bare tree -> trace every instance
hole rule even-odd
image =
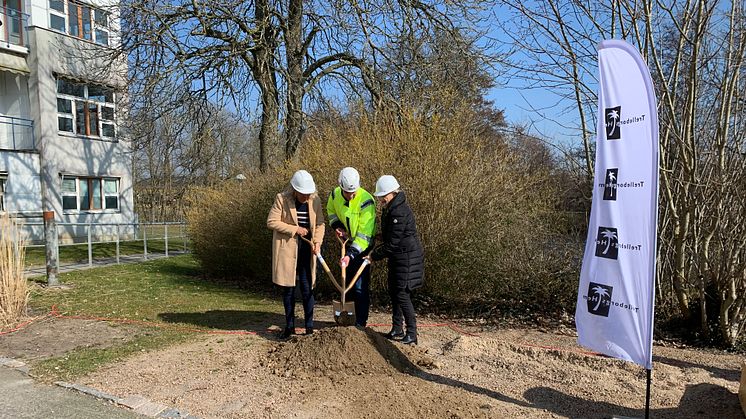
[[[739,238],[746,212],[739,186],[743,184],[745,130],[743,124],[745,88],[743,79],[746,32],[742,2],[691,0],[686,1],[616,0],[609,3],[586,1],[563,2],[550,0],[529,7],[520,2],[509,0],[502,3],[513,12],[513,41],[522,52],[513,62],[517,75],[537,87],[557,89],[558,94],[577,111],[588,176],[592,173],[591,151],[594,125],[596,43],[602,39],[623,38],[637,46],[651,69],[659,102],[661,146],[661,235],[659,253],[659,294],[665,299],[672,295],[682,317],[691,318],[694,298],[702,330],[709,330],[708,301],[715,301],[719,338],[730,345],[736,341],[744,325],[746,253],[743,240]]]
[[[514,54],[508,62],[512,71],[511,78],[520,81],[529,89],[549,90],[557,96],[558,102],[547,108],[541,108],[528,104],[538,118],[559,122],[557,115],[573,111],[577,116],[578,126],[564,127],[576,132],[581,139],[582,153],[579,166],[583,167],[588,185],[593,175],[592,160],[592,139],[595,134],[594,109],[596,97],[594,86],[596,81],[595,68],[596,64],[595,45],[602,29],[596,17],[591,18],[583,12],[592,2],[568,2],[551,0],[528,7],[525,2],[509,1],[500,2],[510,17],[498,22],[504,34],[512,42]],[[600,10],[607,6],[597,5]]]
[[[416,109],[426,115],[438,114],[445,115],[452,113],[448,108],[460,108],[465,104],[471,106],[478,117],[473,122],[478,125],[475,130],[482,137],[490,137],[494,140],[502,136],[499,131],[506,125],[503,111],[497,108],[494,102],[486,98],[487,94],[496,84],[496,73],[500,70],[497,66],[503,57],[491,47],[487,50],[477,45],[478,39],[469,39],[457,31],[445,34],[437,30],[432,39],[423,39],[407,33],[391,42],[387,51],[391,61],[382,65],[380,78],[383,91],[409,109]],[[454,38],[459,47],[454,49]]]
[[[255,167],[257,158],[253,140],[257,132],[233,114],[215,109],[198,112],[193,109],[202,103],[184,100],[181,108],[164,109],[156,107],[140,108],[132,116],[129,130],[134,140],[134,169],[136,207],[141,216],[153,221],[183,219],[184,206],[183,198],[190,187],[213,185],[233,178],[249,167]]]
[[[137,76],[145,95],[157,88],[164,77],[177,81],[205,100],[227,103],[243,115],[250,114],[257,102],[260,108],[259,141],[260,169],[267,170],[273,149],[283,144],[283,157],[290,160],[295,154],[304,132],[303,113],[304,101],[308,93],[320,87],[320,81],[330,79],[351,87],[360,82],[374,103],[381,104],[384,99],[376,76],[378,65],[390,59],[383,47],[392,36],[406,32],[422,38],[431,37],[435,32],[454,33],[457,27],[472,32],[486,19],[480,12],[489,5],[483,0],[456,2],[437,0],[412,2],[394,0],[313,2],[309,1],[231,0],[227,2],[127,0],[123,5],[124,33],[121,52],[131,55],[132,70]]]

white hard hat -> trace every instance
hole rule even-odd
[[[344,167],[340,172],[338,181],[340,186],[343,191],[351,193],[357,191],[360,186],[360,176],[358,172],[355,168],[349,167]]]
[[[400,185],[394,176],[388,175],[382,175],[377,181],[375,187],[375,191],[374,195],[377,197],[382,197],[386,195],[399,189]]]
[[[298,170],[292,177],[290,183],[294,190],[302,194],[311,194],[316,192],[316,186],[314,181],[310,173],[305,170]]]

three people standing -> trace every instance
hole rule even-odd
[[[365,260],[372,261],[388,258],[388,285],[393,308],[392,329],[386,336],[391,339],[401,339],[404,344],[418,344],[415,312],[411,299],[412,291],[422,286],[424,274],[424,253],[417,234],[414,215],[398,182],[393,176],[385,175],[377,180],[375,194],[383,208],[381,220],[381,235],[384,243],[373,250],[373,242],[376,226],[376,212],[373,196],[360,186],[360,176],[356,169],[348,166],[340,171],[337,187],[331,192],[327,201],[326,210],[330,225],[341,239],[349,239],[345,254],[338,262],[350,272],[356,273]],[[320,202],[313,179],[307,171],[299,170],[292,176],[290,188],[277,195],[267,220],[267,226],[273,230],[273,282],[283,288],[283,302],[285,309],[286,327],[280,337],[287,338],[295,331],[295,287],[299,284],[304,306],[306,334],[313,333],[313,290],[316,274],[316,259],[312,255],[319,253],[324,234],[324,222]],[[353,289],[352,296],[355,303],[356,326],[365,327],[369,316],[370,300],[370,265],[364,269]]]

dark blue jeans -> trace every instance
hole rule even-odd
[[[313,314],[315,301],[313,296],[312,283],[310,264],[310,257],[304,253],[306,249],[299,247],[299,261],[296,267],[296,286],[300,288],[304,310],[305,328],[313,328]],[[286,321],[286,327],[292,330],[295,326],[295,287],[283,287],[283,303],[285,311]]]
[[[370,301],[370,265],[363,271],[355,285],[351,290],[351,297],[355,304],[356,326],[366,326],[369,315]],[[351,281],[355,274],[363,262],[363,257],[359,255],[352,260],[347,268],[347,279]]]

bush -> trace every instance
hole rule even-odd
[[[445,116],[421,116],[413,112],[402,114],[356,112],[327,119],[314,125],[308,132],[297,161],[282,169],[255,176],[242,184],[233,183],[218,190],[198,190],[193,193],[189,220],[197,256],[209,272],[236,275],[245,275],[264,280],[271,276],[270,233],[264,224],[274,194],[285,188],[293,171],[302,167],[313,173],[323,204],[336,183],[339,169],[352,165],[360,172],[364,189],[372,192],[377,178],[385,173],[396,176],[406,193],[417,219],[418,230],[426,253],[426,292],[439,297],[463,302],[475,299],[522,301],[537,306],[574,304],[579,256],[572,254],[579,246],[567,246],[560,232],[568,221],[553,209],[557,199],[550,166],[539,170],[529,166],[531,161],[502,139],[483,137],[476,133],[475,114],[465,107]],[[379,291],[385,288],[385,264],[378,264],[374,270],[373,287]],[[327,234],[325,254],[332,261],[339,251],[332,234]]]
[[[7,212],[2,212],[0,216],[0,328],[6,328],[15,324],[18,320],[26,315],[29,296],[29,288],[24,275],[25,239],[19,226],[9,216]]]
[[[192,189],[189,194],[187,215],[190,239],[192,241],[195,255],[207,272],[213,276],[247,278],[261,281],[271,277],[271,241],[272,233],[266,228],[266,217],[276,194],[285,187],[286,179],[278,173],[263,175],[251,175],[244,181],[231,180],[216,188],[203,187]]]

